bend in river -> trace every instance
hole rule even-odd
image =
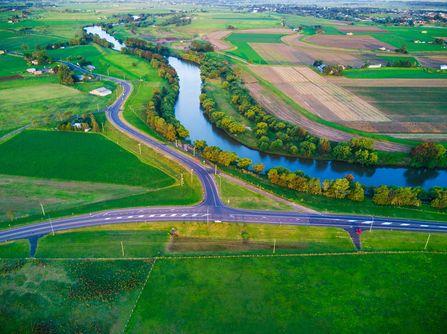
[[[217,128],[206,119],[200,107],[199,96],[201,92],[201,84],[200,71],[197,66],[174,57],[170,57],[169,62],[175,69],[179,77],[180,88],[178,100],[175,106],[175,114],[178,120],[189,130],[191,142],[200,139],[206,140],[207,144],[217,146],[224,150],[235,152],[238,156],[252,159],[253,163],[263,163],[267,169],[280,166],[293,170],[301,170],[307,175],[322,179],[333,179],[343,177],[348,174],[352,174],[356,180],[367,186],[392,185],[401,186],[420,186],[426,189],[436,186],[447,187],[447,170],[432,170],[392,167],[366,167],[348,163],[332,161],[324,161],[284,157],[267,154],[249,148],[241,144],[230,137],[223,131]]]
[[[120,51],[126,46],[122,43],[121,43],[114,37],[108,33],[100,26],[89,26],[84,28],[88,35],[89,34],[97,35],[101,38],[106,40],[110,43],[112,43],[114,51],[115,50]]]

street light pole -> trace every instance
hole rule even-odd
[[[425,250],[426,250],[431,236],[431,234],[430,232],[426,241],[426,243],[424,249]]]

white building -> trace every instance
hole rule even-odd
[[[367,66],[369,67],[367,68],[373,68],[371,69],[377,68],[381,68],[382,66],[382,64],[372,64]]]
[[[447,64],[442,64],[444,65],[440,65],[440,70],[447,70]]]
[[[103,97],[112,94],[112,91],[104,87],[99,87],[101,88],[97,88],[91,91],[90,90],[90,94]]]

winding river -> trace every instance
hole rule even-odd
[[[176,70],[180,80],[180,88],[179,97],[175,107],[175,113],[180,122],[189,130],[191,142],[200,139],[206,140],[207,144],[217,146],[224,150],[233,151],[241,157],[246,157],[252,159],[253,163],[263,163],[267,169],[274,167],[282,166],[292,170],[302,170],[305,174],[322,179],[331,179],[343,177],[347,174],[353,174],[356,181],[369,186],[387,185],[406,186],[420,186],[426,189],[436,186],[447,187],[447,170],[432,170],[391,167],[379,167],[375,168],[340,162],[282,157],[269,154],[265,154],[249,148],[235,141],[224,132],[213,125],[206,119],[200,107],[199,98],[201,91],[201,84],[200,71],[197,66],[170,56],[169,62]]]
[[[177,71],[180,81],[180,87],[179,96],[175,106],[175,113],[180,122],[189,130],[191,142],[200,139],[206,140],[207,144],[217,146],[224,150],[235,152],[238,156],[250,158],[255,163],[263,163],[267,169],[280,166],[293,170],[300,170],[310,176],[322,179],[333,179],[343,177],[347,174],[352,174],[356,180],[367,186],[389,185],[404,186],[420,186],[426,189],[436,186],[447,187],[447,170],[432,170],[392,167],[364,167],[349,163],[285,157],[262,153],[241,144],[230,137],[223,131],[217,128],[206,119],[200,107],[199,98],[201,91],[201,84],[200,71],[197,66],[174,57],[170,57],[169,62]],[[125,46],[105,31],[99,26],[89,26],[84,29],[89,33],[96,34],[110,42],[114,45],[114,49],[119,51]]]

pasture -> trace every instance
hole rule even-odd
[[[69,180],[96,182],[140,186],[150,188],[159,188],[173,184],[173,179],[159,170],[143,163],[136,157],[103,136],[93,133],[60,132],[28,130],[0,145],[0,153],[3,162],[0,166],[0,173],[5,174]]]
[[[258,64],[265,64],[266,62],[260,55],[256,53],[251,46],[251,43],[281,43],[281,38],[284,34],[280,34],[244,33],[233,33],[225,39],[237,48],[234,50],[226,51],[229,53],[237,56],[248,61],[248,62]]]
[[[0,55],[0,80],[3,81],[1,77],[12,76],[20,74],[23,74],[28,66],[24,59],[21,57],[12,55],[4,54],[5,55]]]
[[[438,278],[447,275],[447,258],[445,254],[413,254],[391,255],[359,255],[302,257],[182,259],[157,261],[127,327],[128,333],[155,332],[172,332],[194,333],[198,332],[217,333],[240,332],[248,333],[301,332],[380,332],[392,327],[399,332],[440,332],[443,328],[447,295],[446,281]]]
[[[99,97],[88,94],[89,91],[98,87],[104,86],[114,91],[116,86],[110,82],[94,82],[78,83],[73,86],[60,85],[56,76],[42,76],[40,77],[28,77],[16,80],[0,82],[0,129],[6,129],[31,123],[40,124],[54,124],[75,114],[89,113],[101,110],[113,101],[115,94],[112,94],[106,97]]]

